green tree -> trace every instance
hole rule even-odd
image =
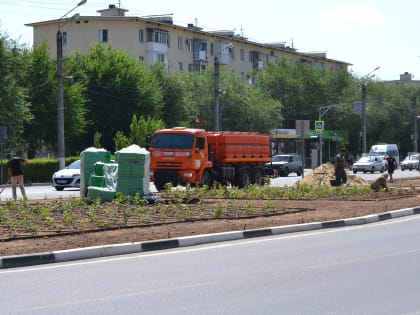
[[[115,148],[113,138],[118,131],[128,134],[132,115],[145,115],[156,118],[160,118],[163,106],[163,98],[161,88],[158,81],[152,73],[146,69],[143,63],[116,49],[98,44],[85,54],[77,54],[75,58],[83,71],[87,84],[87,94],[89,99],[86,105],[88,112],[87,117],[92,123],[88,129],[88,142],[84,142],[86,147],[90,145],[96,132],[100,132],[102,136],[101,140],[103,147],[111,151]]]
[[[349,92],[352,82],[351,76],[346,71],[331,71],[324,69],[319,69],[308,63],[293,63],[284,59],[282,59],[274,63],[268,65],[267,69],[258,76],[258,85],[275,99],[280,101],[283,105],[282,114],[285,118],[283,128],[295,128],[295,120],[316,120],[319,112],[319,107],[339,103],[347,100],[352,95]]]
[[[123,148],[132,144],[136,144],[142,147],[146,147],[146,142],[147,136],[153,134],[156,130],[160,129],[165,128],[165,124],[162,120],[149,117],[140,116],[137,120],[137,115],[133,115],[131,125],[130,123],[130,128],[129,137],[125,136],[121,130],[117,132],[114,138],[115,146],[116,150],[119,150]]]
[[[31,112],[34,118],[25,125],[25,135],[29,142],[28,157],[34,157],[37,150],[41,149],[45,151],[56,152],[57,148],[57,87],[56,62],[48,53],[47,46],[44,44],[34,48],[31,52],[27,54],[27,59],[25,75],[25,84],[28,88],[28,100],[31,104]],[[88,123],[86,119],[85,99],[83,95],[84,89],[84,82],[79,80],[74,80],[71,70],[75,66],[71,64],[71,58],[64,58],[63,73],[66,78],[72,77],[71,81],[65,80],[64,84],[65,130],[65,135],[66,155],[73,155],[78,154],[82,151],[80,147],[80,138],[85,134]]]
[[[281,112],[281,103],[277,100],[273,99],[269,94],[261,90],[258,86],[250,85],[237,76],[233,73],[221,67],[220,71],[219,88],[224,92],[220,94],[220,124],[222,130],[243,131],[250,131],[267,133],[271,129],[275,128],[280,124],[282,119]],[[186,77],[185,81],[186,87],[186,102],[187,106],[186,111],[188,119],[191,125],[197,116],[200,120],[199,127],[209,130],[214,130],[214,73],[213,68],[201,73],[189,73]]]
[[[163,102],[164,106],[162,110],[161,118],[168,127],[182,126],[188,123],[187,116],[188,118],[188,107],[185,103],[185,95],[186,90],[183,83],[184,74],[180,72],[169,73],[165,68],[165,64],[161,63],[155,63],[149,68],[158,81],[163,95]]]
[[[26,152],[28,142],[24,137],[24,124],[28,122],[32,119],[32,115],[30,111],[30,105],[26,100],[27,91],[22,84],[25,71],[25,67],[24,48],[0,33],[0,125],[8,128],[8,138],[5,142],[4,151],[12,151],[17,154],[22,154]]]

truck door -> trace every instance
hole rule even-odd
[[[206,158],[206,144],[205,137],[201,136],[198,136],[196,139],[196,154],[197,152],[199,156],[197,157],[201,160],[207,159]]]

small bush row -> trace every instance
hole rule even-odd
[[[34,159],[28,159],[25,165],[23,170],[25,183],[29,184],[32,183],[46,183],[51,182],[52,175],[59,169],[59,163],[58,159],[46,158],[38,158]],[[7,171],[7,160],[2,160],[2,173],[0,176],[2,179],[2,183],[6,183],[8,178]],[[66,157],[66,166],[72,162],[79,159],[79,156],[75,156],[71,157]]]

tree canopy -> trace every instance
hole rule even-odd
[[[202,72],[170,72],[165,64],[159,63],[147,66],[142,62],[108,45],[98,44],[85,53],[79,52],[65,56],[63,66],[64,79],[65,133],[66,155],[75,155],[92,145],[100,145],[112,151],[130,143],[145,144],[145,135],[157,128],[180,126],[197,127],[214,130],[215,86],[214,68],[210,66]],[[417,122],[417,107],[415,103],[420,97],[419,88],[402,85],[393,86],[363,78],[357,78],[343,70],[334,70],[315,67],[308,63],[281,59],[267,65],[264,71],[255,70],[256,81],[253,85],[220,65],[219,78],[220,125],[222,130],[241,131],[252,131],[266,133],[278,128],[295,128],[296,120],[318,121],[321,106],[340,104],[327,112],[322,118],[327,129],[336,131],[343,139],[343,144],[356,153],[361,150],[361,114],[356,105],[361,102],[361,86],[366,84],[366,95],[367,145],[383,142],[398,144],[401,152],[412,151],[414,127]],[[0,33],[0,125],[8,128],[8,137],[3,144],[5,150],[34,157],[42,153],[47,154],[54,153],[57,148],[57,95],[56,59],[48,54],[46,45],[42,45],[29,50]]]

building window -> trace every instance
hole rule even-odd
[[[184,45],[183,41],[183,37],[178,37],[178,49],[181,50],[183,49],[183,43]]]
[[[229,49],[230,57],[233,59],[235,59],[235,47],[230,47]]]
[[[210,53],[212,57],[214,54],[214,43],[211,43],[210,46]]]
[[[189,64],[188,66],[188,70],[189,72],[193,72],[194,66],[193,68],[193,64]]]
[[[144,57],[143,56],[139,56],[139,60],[142,62],[144,62]]]
[[[67,32],[62,32],[62,44],[64,47],[67,43]]]
[[[160,43],[164,44],[169,45],[169,35],[167,31],[158,29],[154,29],[148,28],[147,31],[147,41],[150,42]]]
[[[157,57],[158,62],[164,62],[165,60],[165,55],[160,53],[159,54],[158,52]]]
[[[179,62],[179,71],[182,72],[183,72],[183,63],[181,62]]]
[[[143,43],[144,41],[144,30],[142,29],[140,30],[139,31],[139,42]]]
[[[99,30],[98,31],[98,41],[101,42],[108,42],[108,30],[106,29],[101,29]]]
[[[240,60],[243,61],[245,60],[245,53],[244,49],[240,49]]]

